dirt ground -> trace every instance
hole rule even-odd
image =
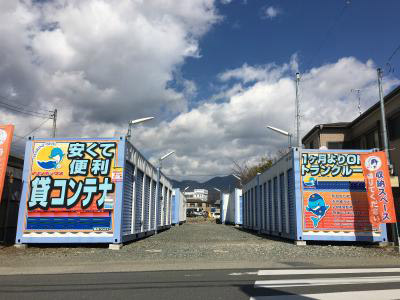
[[[17,249],[11,246],[0,249],[0,274],[43,273],[88,272],[108,271],[113,272],[121,271],[181,269],[252,268],[268,267],[277,268],[299,266],[327,267],[332,266],[338,267],[357,266],[400,266],[400,255],[391,248],[379,248],[368,245],[334,243],[336,244],[315,244],[304,246],[296,246],[290,241],[272,238],[264,235],[259,235],[233,226],[216,224],[212,222],[196,222],[177,226],[153,236],[126,244],[122,249],[117,251],[109,250],[107,245],[80,245],[70,246],[60,245],[30,246],[26,249]]]

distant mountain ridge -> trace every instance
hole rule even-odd
[[[209,192],[209,202],[215,202],[215,200],[219,199],[219,192],[214,189],[214,187],[224,192],[228,192],[234,188],[238,188],[240,187],[238,179],[231,175],[227,175],[229,176],[215,177],[207,181],[202,183],[192,180],[181,180],[183,181],[171,180],[174,188],[179,188],[182,190],[188,187],[187,191],[192,191],[195,189],[207,189]]]

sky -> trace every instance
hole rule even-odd
[[[267,124],[294,133],[295,73],[300,71],[301,136],[320,123],[350,121],[358,115],[357,98],[352,89],[361,89],[362,111],[376,102],[378,94],[376,68],[381,67],[384,71],[383,87],[386,94],[400,84],[400,39],[398,34],[400,2],[395,0],[374,1],[366,0],[295,1],[239,0],[193,0],[187,1],[163,0],[58,0],[52,1],[0,0],[0,108],[2,122],[16,125],[12,152],[22,154],[26,136],[51,137],[52,121],[45,118],[51,110],[58,108],[57,136],[61,138],[100,137],[118,137],[125,134],[129,120],[150,116],[155,119],[134,128],[132,142],[152,162],[169,151],[177,152],[163,163],[163,172],[176,180],[193,179],[203,181],[217,175],[227,175],[232,172],[233,162],[253,164],[263,156],[273,156],[288,145],[286,138],[266,129]]]

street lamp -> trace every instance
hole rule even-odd
[[[158,222],[159,206],[158,201],[159,203],[161,199],[160,197],[160,193],[159,189],[160,183],[161,170],[162,166],[162,161],[168,157],[175,153],[175,151],[172,151],[163,156],[158,160],[157,173],[156,193],[156,207],[155,226],[155,234],[157,234],[158,230]]]
[[[236,174],[232,174],[232,176],[236,178],[239,182],[241,187],[242,187],[242,182],[241,178],[237,175]]]
[[[188,186],[184,188],[184,193],[189,187],[191,186]]]
[[[146,117],[144,118],[136,119],[129,122],[128,125],[127,139],[130,140],[131,137],[132,127],[134,125],[148,121],[154,119],[154,117]]]
[[[268,128],[278,133],[283,135],[288,136],[288,147],[289,149],[292,145],[292,141],[291,143],[292,138],[292,134],[288,132],[277,128],[272,126],[268,126],[267,124],[267,128]]]

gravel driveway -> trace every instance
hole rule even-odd
[[[7,247],[0,250],[0,274],[17,273],[28,273],[34,270],[41,273],[59,269],[78,272],[80,267],[99,271],[138,270],[212,268],[240,268],[308,266],[400,265],[400,255],[389,248],[378,248],[370,246],[337,244],[333,245],[318,245],[296,246],[289,241],[268,238],[231,226],[212,223],[203,224],[186,224],[172,228],[153,236],[127,244],[120,251],[113,251],[104,246],[99,245],[64,247],[59,245],[35,247],[31,246],[26,249],[16,249],[12,247]]]

